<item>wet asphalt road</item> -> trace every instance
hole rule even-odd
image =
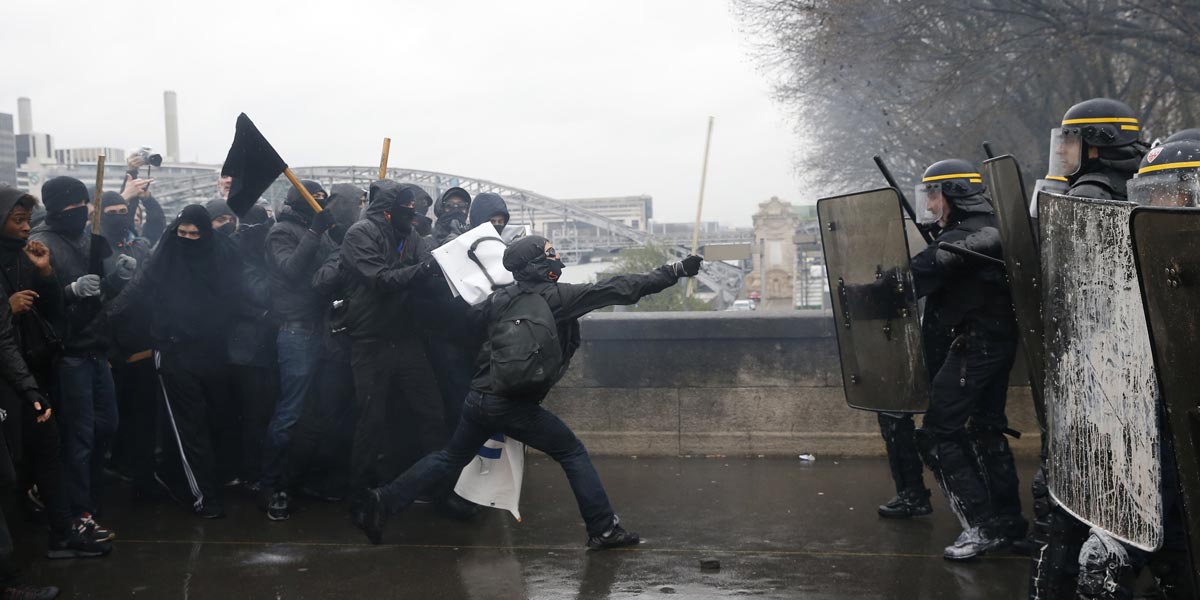
[[[884,459],[836,459],[821,457],[813,463],[782,459],[681,458],[661,459],[601,458],[595,462],[624,524],[646,540],[636,549],[591,553],[584,551],[585,534],[564,476],[556,464],[540,455],[528,463],[522,502],[522,524],[505,512],[487,509],[469,525],[445,519],[421,504],[390,521],[383,546],[370,546],[350,524],[341,505],[304,502],[287,522],[272,523],[247,499],[230,497],[228,518],[209,522],[192,516],[176,505],[132,500],[122,485],[111,490],[104,522],[120,534],[113,555],[105,559],[58,561],[32,558],[28,581],[61,586],[62,598],[311,599],[341,598],[516,599],[698,598],[831,599],[1017,598],[1023,596],[1029,564],[1024,556],[1000,555],[965,564],[947,563],[940,552],[959,533],[957,522],[936,490],[934,515],[911,521],[883,521],[875,514],[875,506],[893,494]],[[700,558],[719,558],[719,572],[700,571]],[[1032,464],[1022,464],[1022,486],[1026,491]]]

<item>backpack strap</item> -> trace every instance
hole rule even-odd
[[[498,242],[507,247],[502,238],[491,236],[489,237],[482,237],[474,241],[469,248],[467,254],[469,259],[473,261],[481,270],[491,286],[493,292],[504,286],[498,286],[486,268],[478,257],[475,251],[482,242],[489,241],[493,241]]]

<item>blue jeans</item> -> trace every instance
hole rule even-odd
[[[263,486],[268,489],[285,488],[292,482],[285,481],[287,455],[292,435],[303,413],[305,399],[314,381],[314,377],[323,349],[321,336],[316,327],[308,329],[285,327],[277,333],[277,347],[280,383],[280,394],[268,426],[264,449]]]
[[[596,471],[583,444],[560,419],[537,403],[482,394],[472,391],[466,398],[459,423],[447,447],[424,457],[395,480],[380,489],[387,510],[392,513],[404,509],[419,497],[457,479],[462,469],[471,462],[480,448],[493,433],[502,433],[550,456],[562,466],[574,494],[589,535],[596,536],[605,533],[612,527],[615,515]]]
[[[66,492],[72,514],[78,516],[85,512],[92,513],[96,510],[95,492],[92,488],[93,480],[99,480],[105,452],[118,426],[118,412],[114,385],[110,369],[105,358],[100,356],[64,357],[57,368],[58,382],[57,398],[52,399],[62,438],[62,458]]]

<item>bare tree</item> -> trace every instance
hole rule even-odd
[[[1192,0],[734,0],[734,9],[757,44],[762,68],[775,80],[778,99],[793,110],[801,145],[797,166],[815,197],[883,183],[869,158],[879,153],[893,165],[902,186],[914,181],[925,165],[950,157],[982,160],[981,141],[990,140],[1000,152],[1016,155],[1031,178],[1044,175],[1050,132],[1070,105],[1099,95],[1123,100],[1142,113],[1146,140],[1200,124],[1200,14]]]

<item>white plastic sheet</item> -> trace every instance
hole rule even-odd
[[[502,234],[498,234],[494,226],[489,223],[484,223],[434,250],[432,254],[438,263],[453,294],[462,297],[471,305],[479,304],[493,292],[494,288],[511,284],[514,280],[512,274],[503,267],[503,254],[509,242],[525,235],[525,228],[510,226],[505,228]],[[471,259],[468,252],[476,244],[474,254],[484,268]]]
[[[454,491],[461,497],[477,504],[509,511],[520,522],[519,503],[523,479],[524,463],[524,444],[501,434],[497,434],[487,441],[469,465],[464,468],[458,480]]]

